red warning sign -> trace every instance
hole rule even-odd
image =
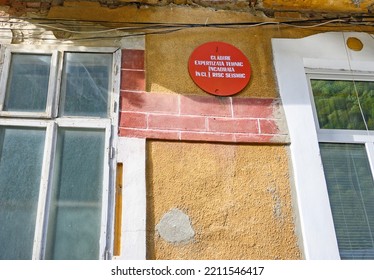
[[[244,54],[237,48],[227,43],[221,42],[208,42],[196,48],[192,53],[189,59],[188,65],[189,73],[192,79],[200,88],[209,93],[220,96],[229,96],[237,93],[244,89],[250,80],[251,70],[250,63]]]

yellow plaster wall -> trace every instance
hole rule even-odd
[[[147,90],[157,92],[182,93],[189,94],[206,95],[204,91],[197,87],[189,76],[187,67],[189,56],[197,46],[210,41],[223,41],[232,44],[238,48],[246,55],[250,62],[252,70],[251,79],[247,87],[238,95],[247,96],[276,97],[274,76],[272,74],[271,59],[268,41],[271,39],[268,35],[262,36],[258,29],[254,29],[250,31],[244,30],[233,30],[206,28],[193,29],[183,30],[171,35],[162,36],[148,36],[146,40],[148,50],[146,54],[147,62],[147,69],[149,69],[147,83]],[[149,48],[156,45],[158,48]]]
[[[228,29],[206,28],[190,29],[176,32],[176,33],[162,36],[156,35],[146,37],[147,90],[151,92],[181,93],[186,94],[203,95],[207,94],[196,86],[188,74],[188,60],[190,55],[196,47],[206,42],[213,41],[223,41],[231,44],[238,48],[246,55],[250,62],[251,66],[251,78],[249,83],[246,88],[236,95],[240,97],[278,97],[277,87],[274,74],[272,58],[271,42],[271,38],[276,37],[280,37],[289,32],[285,29],[281,30],[276,27],[255,27],[257,28],[235,29]],[[309,31],[298,32],[291,34],[295,37],[314,33]]]
[[[204,91],[197,87],[189,76],[187,67],[189,56],[197,46],[210,41],[223,41],[232,44],[241,50],[247,57],[251,65],[251,78],[249,84],[239,93],[234,96],[239,97],[266,97],[275,98],[279,97],[273,64],[273,59],[271,43],[271,38],[301,38],[322,32],[333,31],[343,31],[340,27],[332,28],[325,27],[307,28],[300,28],[272,25],[259,27],[231,29],[213,28],[200,28],[184,30],[162,36],[158,35],[147,36],[146,41],[146,45],[147,91],[152,92],[178,93],[200,95],[207,95]],[[359,27],[344,27],[344,31],[350,30],[365,31],[365,28]]]
[[[289,177],[286,146],[205,144],[149,141],[147,148],[147,168],[148,172],[147,195],[148,208],[147,225],[147,251],[149,259],[300,259],[300,254],[295,235],[292,215]],[[155,227],[165,213],[173,208],[177,208],[183,211],[190,217],[195,236],[194,240],[187,244],[171,244],[163,240],[155,231]]]
[[[153,141],[148,144],[147,157],[148,183],[147,252],[150,259],[302,259],[298,245],[291,202],[291,185],[288,177],[287,146],[230,145],[164,142]],[[203,28],[183,30],[171,34],[146,36],[146,47],[147,91],[174,94],[182,94],[207,95],[197,87],[188,75],[187,64],[189,56],[196,47],[208,41],[224,41],[232,44],[243,51],[251,63],[252,75],[249,85],[236,96],[243,97],[279,97],[273,69],[271,45],[271,37],[302,37],[316,32],[299,30],[293,34],[288,28],[266,27],[244,29],[223,29]],[[189,244],[181,245],[170,244],[161,238],[154,229],[163,215],[173,208],[182,209],[189,217],[196,233],[195,240]]]

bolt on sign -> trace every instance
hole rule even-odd
[[[250,80],[251,70],[250,64],[246,56],[236,47],[230,44],[222,42],[208,42],[197,47],[190,56],[188,64],[189,73],[195,84],[208,93],[219,96],[229,96],[237,93],[244,89]]]

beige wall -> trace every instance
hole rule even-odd
[[[147,153],[148,186],[147,233],[147,257],[151,259],[297,259],[301,258],[294,227],[287,157],[287,147],[266,145],[226,145],[210,143],[182,143],[155,141],[149,141]],[[146,37],[147,91],[182,94],[207,95],[196,86],[188,75],[187,64],[189,56],[196,47],[208,41],[224,41],[232,44],[241,50],[249,59],[252,69],[251,83],[236,97],[278,97],[272,64],[271,45],[271,37],[282,37],[282,32],[276,28],[266,28],[239,29],[211,29],[204,28],[184,30],[164,36],[155,35]],[[195,233],[194,239],[186,244],[172,244],[164,240],[155,229],[164,214],[176,207],[188,215]]]
[[[291,203],[287,153],[287,148],[282,146],[252,145],[230,145],[207,143],[185,143],[150,141],[147,147],[147,179],[148,204],[147,239],[148,258],[155,259],[299,259],[300,255],[294,230]],[[196,235],[188,244],[171,244],[162,239],[155,231],[155,227],[165,213],[174,208],[178,208],[188,215]]]
[[[255,28],[251,30],[227,30],[208,28],[199,28],[180,31],[166,36],[148,36],[146,40],[146,58],[148,74],[147,85],[148,91],[205,95],[207,94],[196,86],[188,74],[187,68],[189,56],[196,47],[206,42],[213,41],[223,41],[231,44],[237,47],[246,55],[250,62],[252,71],[251,79],[248,85],[238,96],[265,97],[276,97],[277,95],[273,73],[271,56],[270,43],[271,34],[263,33],[261,29]]]

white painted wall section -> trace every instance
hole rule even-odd
[[[123,162],[123,174],[122,213],[121,246],[121,255],[114,258],[122,260],[146,260],[146,139],[120,137],[118,140],[117,153],[117,162]]]

